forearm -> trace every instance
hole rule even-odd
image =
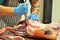
[[[33,0],[29,3],[31,3],[31,13],[29,17],[28,18],[32,20],[38,21],[39,20],[38,16],[40,9],[39,5],[40,7],[39,2],[38,0],[33,1],[35,0]],[[35,3],[35,4],[34,5],[34,3]]]
[[[40,7],[39,7],[40,5],[38,0],[35,1],[31,4],[31,12],[35,14],[38,15],[39,12],[40,11]],[[34,4],[35,3],[35,4]],[[33,4],[34,4],[34,5]]]
[[[0,5],[0,16],[9,15],[15,14],[14,13],[14,8],[12,7],[8,7]]]

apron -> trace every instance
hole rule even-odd
[[[4,27],[9,26],[14,27],[12,26],[16,25],[17,21],[21,19],[21,15],[19,14],[15,15],[5,16],[0,16],[0,29]],[[12,7],[10,6],[14,7],[18,5],[20,0],[3,0],[6,1],[2,4],[5,6],[7,6]],[[7,31],[3,34],[13,34],[11,32]]]
[[[0,29],[1,28],[5,26],[12,26],[16,25],[17,21],[20,20],[21,15],[19,14],[15,15],[5,16],[0,16],[0,20],[2,20],[0,22],[2,22]],[[2,4],[5,6],[14,7],[18,5],[20,0],[3,0],[6,1]],[[2,25],[3,25],[3,26],[2,27]]]

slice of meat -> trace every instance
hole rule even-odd
[[[33,20],[28,20],[28,24],[26,29],[27,29],[27,32],[30,36],[33,36],[33,37],[42,37],[42,38],[47,38],[47,39],[55,39],[57,36],[58,33],[57,32],[58,32],[58,30],[55,30],[53,28],[55,28],[54,26],[51,25],[54,25],[52,22],[51,24],[44,24],[37,21],[33,21]],[[56,25],[55,26],[56,26]],[[60,27],[60,26],[59,26]],[[57,27],[56,27],[57,28]]]
[[[13,40],[24,40],[24,38],[20,37],[17,37],[13,38]]]

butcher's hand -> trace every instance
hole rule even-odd
[[[16,7],[14,7],[14,14],[26,14],[28,11],[28,3],[21,3]]]
[[[33,20],[38,21],[39,19],[36,14],[32,13],[31,13],[28,18],[29,19]]]

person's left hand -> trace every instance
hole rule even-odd
[[[31,15],[27,18],[33,20],[38,21],[39,19],[36,14],[32,13],[33,14],[29,14]]]

